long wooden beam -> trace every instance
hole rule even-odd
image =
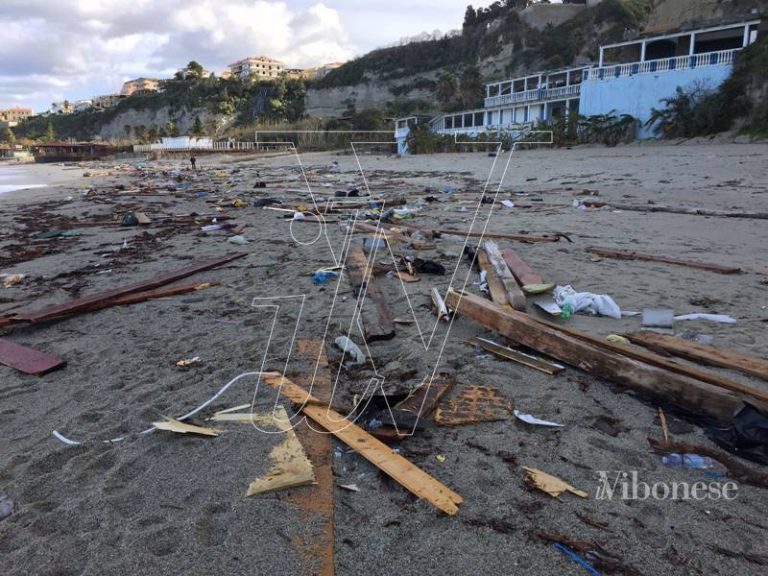
[[[458,511],[458,506],[463,502],[463,498],[381,442],[334,410],[317,405],[317,400],[303,389],[278,373],[266,373],[261,376],[266,383],[275,388],[284,396],[294,403],[302,406],[301,410],[315,422],[331,433],[418,497],[428,501],[440,510],[450,515],[455,515]]]
[[[353,246],[349,251],[346,261],[346,268],[356,296],[365,295],[358,302],[363,321],[366,341],[388,340],[394,337],[395,333],[393,316],[383,294],[374,280],[372,269],[368,264],[368,260],[361,247]],[[366,301],[370,301],[374,305],[376,314],[375,320],[366,308]]]
[[[492,241],[485,241],[483,245],[483,249],[486,254],[491,265],[504,288],[508,302],[514,309],[518,310],[525,311],[527,302],[525,295],[503,258],[497,244]]]
[[[722,274],[737,274],[741,272],[741,268],[708,263],[696,262],[644,253],[631,250],[625,250],[611,249],[596,247],[587,247],[585,251],[604,257],[627,260],[650,261],[664,263],[709,271]]]
[[[707,416],[725,424],[742,405],[742,398],[735,393],[634,359],[574,337],[520,312],[502,310],[494,304],[482,298],[449,290],[446,299],[447,304],[459,314],[470,318],[482,325],[503,335],[513,341],[595,375],[613,381],[652,398],[678,406],[692,413]]]
[[[624,335],[632,342],[644,346],[652,350],[661,350],[694,361],[713,366],[731,369],[768,381],[768,359],[764,358],[746,355],[732,350],[722,349],[709,345],[692,342],[671,336],[652,332],[637,332]]]
[[[200,261],[180,270],[159,275],[149,279],[63,303],[46,307],[36,311],[12,315],[11,321],[16,322],[20,321],[34,323],[46,321],[96,309],[129,294],[148,291],[174,282],[197,273],[217,267],[248,255],[245,253],[239,253],[216,259]]]

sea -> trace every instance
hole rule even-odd
[[[40,176],[28,167],[22,164],[4,164],[0,163],[0,195],[4,193],[19,189],[36,188],[44,187],[47,185],[42,182]]]

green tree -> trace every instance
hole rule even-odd
[[[444,109],[453,102],[457,95],[458,91],[458,84],[455,75],[449,72],[444,72],[439,76],[435,92],[435,96],[442,107]]]
[[[197,62],[193,60],[188,63],[185,69],[184,78],[190,78],[196,80],[200,80],[203,78],[204,70],[203,66]]]
[[[0,135],[0,141],[5,142],[12,146],[14,145],[16,140],[13,132],[10,127],[6,127],[4,131]]]
[[[196,116],[193,126],[190,133],[194,136],[202,136],[204,132],[202,123],[199,116]]]
[[[462,72],[460,80],[460,92],[464,108],[468,109],[481,107],[483,103],[483,90],[484,86],[482,76],[479,70],[476,66],[467,66]]]
[[[171,137],[177,137],[180,135],[180,131],[176,123],[171,120],[166,124],[165,130],[166,134]]]
[[[46,142],[51,142],[55,140],[55,134],[52,122],[48,121],[45,135],[43,137],[43,141]]]

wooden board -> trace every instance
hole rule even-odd
[[[669,359],[652,352],[636,346],[619,344],[590,334],[573,330],[565,326],[556,324],[540,319],[540,323],[597,346],[663,369],[678,374],[696,379],[726,390],[734,392],[764,410],[768,410],[768,391],[731,380],[717,374],[700,369],[696,367],[674,362]]]
[[[373,276],[372,269],[368,265],[367,258],[360,246],[352,246],[349,251],[346,261],[346,268],[356,296],[363,293],[366,297],[358,302],[365,332],[364,336],[367,342],[392,339],[395,334],[393,317],[385,299]],[[369,310],[367,302],[371,302],[376,310]]]
[[[0,339],[0,364],[11,367],[26,374],[41,376],[51,371],[65,366],[66,362],[63,358],[45,353],[29,347],[18,344],[6,339]]]
[[[555,375],[561,373],[565,368],[561,365],[528,355],[485,339],[476,337],[471,340],[471,343],[480,347],[489,352],[498,356],[518,363],[551,375]]]
[[[289,422],[289,418],[283,406],[278,406],[271,416],[276,420],[275,425],[280,429],[284,430],[285,438],[271,450],[269,457],[273,465],[266,475],[251,482],[246,493],[246,497],[280,490],[312,484],[315,480],[313,468],[296,433],[289,427],[284,425]]]
[[[500,310],[494,303],[470,294],[460,294],[452,290],[446,296],[447,304],[459,314],[470,318],[484,326],[501,334],[513,341],[595,375],[617,383],[655,399],[678,406],[695,414],[710,417],[719,422],[729,422],[733,414],[743,405],[741,396],[731,391],[639,361],[615,351],[604,348],[585,341],[520,312]]]
[[[502,308],[511,308],[504,286],[494,268],[491,264],[485,251],[478,249],[476,256],[479,268],[486,273],[486,279],[491,298],[493,302]]]
[[[500,239],[516,241],[527,243],[546,242],[558,242],[561,236],[555,235],[538,235],[522,233],[515,234],[513,233],[500,233],[485,231],[476,231],[468,230],[464,231],[449,229],[439,229],[431,231],[433,235],[450,235],[463,237],[467,237],[491,239]],[[428,234],[416,226],[405,223],[397,223],[401,227],[421,231],[425,234]]]
[[[630,250],[619,250],[596,247],[589,247],[584,250],[604,257],[627,260],[631,260],[650,261],[664,263],[698,269],[724,274],[737,274],[741,272],[740,268],[707,263],[695,262],[661,256],[652,255]]]
[[[23,321],[33,323],[47,321],[102,307],[115,299],[129,294],[151,290],[174,282],[197,273],[217,267],[248,255],[245,253],[238,253],[223,258],[200,261],[180,270],[159,275],[149,279],[88,296],[60,304],[49,306],[34,312],[21,313],[13,316],[13,321]]]
[[[494,269],[504,288],[508,302],[515,310],[526,311],[526,297],[514,276],[504,260],[496,243],[492,241],[485,241],[483,247],[486,254],[491,265]]]
[[[266,373],[261,376],[264,381],[279,390],[281,394],[293,402],[302,405],[301,410],[314,421],[334,435],[418,497],[428,501],[440,510],[450,515],[455,515],[458,511],[458,506],[463,502],[463,498],[384,444],[335,411],[316,405],[316,400],[300,387],[278,373]]]
[[[514,250],[508,249],[504,249],[501,254],[505,262],[522,287],[523,291],[527,294],[539,294],[551,291],[555,287],[554,283],[545,283],[541,276],[536,273]]]
[[[694,361],[717,367],[732,369],[768,381],[768,359],[747,355],[734,351],[680,339],[672,336],[651,332],[638,332],[623,335],[632,342],[656,350],[661,350]]]

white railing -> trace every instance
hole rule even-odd
[[[529,102],[538,102],[571,97],[579,96],[580,92],[580,83],[571,85],[554,88],[548,88],[537,89],[497,96],[486,98],[484,102],[486,108]]]
[[[702,67],[731,65],[734,61],[737,53],[742,49],[731,49],[722,51],[691,55],[609,66],[588,69],[586,80],[598,80],[632,76],[640,74],[658,73],[677,70],[698,68]]]
[[[155,151],[178,152],[183,152],[196,150],[207,151],[247,151],[263,149],[265,146],[257,142],[213,142],[204,144],[199,143],[189,144],[178,144],[158,143],[134,145],[132,150],[137,153],[146,153]]]

